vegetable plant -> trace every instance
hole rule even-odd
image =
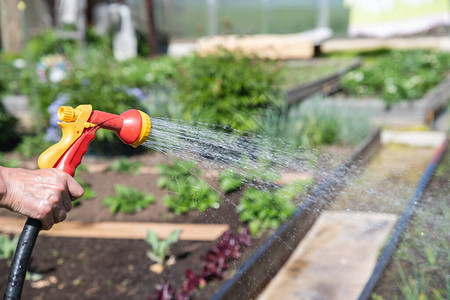
[[[359,68],[346,74],[340,82],[343,89],[347,94],[358,96],[381,96],[385,102],[388,108],[393,104],[402,100],[412,101],[423,97],[425,93],[442,81],[446,76],[450,62],[450,54],[448,53],[423,50],[417,50],[413,51],[393,51],[374,57],[366,56],[364,60],[364,64]]]
[[[189,161],[175,161],[173,165],[158,165],[158,169],[160,172],[160,176],[158,179],[157,184],[159,188],[166,188],[173,193],[169,195],[165,195],[162,202],[172,211],[177,214],[187,213],[190,209],[195,209],[202,212],[209,208],[218,208],[220,199],[218,193],[210,187],[206,181],[198,177],[200,175],[200,171],[196,167],[195,162]]]
[[[220,186],[223,192],[225,193],[229,193],[233,191],[237,190],[241,188],[245,181],[245,178],[241,175],[236,173],[231,170],[224,170],[220,172],[219,177]]]
[[[154,292],[155,297],[149,297],[149,300],[182,299],[189,299],[197,291],[205,287],[208,283],[222,278],[224,273],[229,267],[229,262],[238,258],[242,255],[245,248],[252,245],[251,236],[248,227],[246,227],[239,233],[234,233],[229,230],[224,233],[219,239],[218,243],[209,249],[204,257],[203,267],[197,275],[193,270],[189,268],[185,270],[185,281],[182,290],[178,294],[169,282],[165,281],[158,284]]]
[[[179,239],[179,237],[182,231],[181,228],[173,231],[168,235],[166,239],[159,239],[157,234],[154,231],[150,230],[147,231],[147,235],[145,241],[151,246],[151,250],[147,251],[148,258],[157,263],[163,266],[166,266],[166,257],[168,254],[170,245],[176,243]]]
[[[241,199],[237,207],[237,210],[239,214],[240,220],[248,223],[249,229],[253,236],[260,236],[265,230],[278,228],[282,222],[292,215],[296,208],[296,206],[292,199],[305,191],[307,187],[311,184],[311,179],[306,180],[301,180],[285,186],[274,191],[266,190],[261,190],[251,187],[248,188]]]
[[[109,206],[112,213],[116,213],[120,211],[126,213],[131,214],[144,209],[147,208],[150,203],[155,203],[156,199],[154,195],[145,193],[134,188],[125,186],[120,184],[116,184],[115,187],[116,196],[109,196],[104,198],[102,202],[104,205]]]
[[[255,131],[259,125],[259,115],[263,109],[278,105],[281,101],[278,88],[278,76],[279,66],[274,62],[249,58],[242,55],[228,52],[223,52],[218,54],[202,56],[195,55],[184,58],[178,65],[178,71],[175,77],[177,92],[175,98],[184,108],[184,119],[204,122],[246,131]]]
[[[126,157],[121,157],[120,159],[113,161],[109,167],[108,166],[108,170],[111,170],[122,173],[132,173],[137,175],[140,173],[140,169],[142,165],[142,162],[134,161],[136,162],[130,161],[130,159]]]

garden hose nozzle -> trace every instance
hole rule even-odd
[[[134,147],[141,145],[148,138],[151,128],[151,122],[149,116],[144,112],[134,109],[129,110],[119,115],[93,110],[91,105],[81,105],[75,108],[68,106],[61,106],[58,111],[58,117],[62,122],[58,123],[63,132],[61,141],[52,146],[42,153],[38,160],[39,168],[57,168],[62,170],[73,176],[75,169],[80,163],[83,156],[86,152],[89,144],[95,137],[96,131],[100,128],[114,131],[123,142]]]
[[[38,159],[38,164],[39,168],[56,168],[64,171],[70,175],[73,176],[77,167],[80,163],[90,143],[95,137],[96,132],[100,128],[111,130],[115,132],[124,143],[136,147],[145,142],[149,135],[151,128],[151,122],[149,116],[144,112],[134,109],[129,110],[119,115],[107,113],[101,111],[93,110],[91,105],[81,105],[75,108],[64,106],[60,107],[58,111],[58,117],[62,122],[58,123],[62,130],[62,137],[60,141],[43,152]],[[42,226],[39,220],[29,218],[26,222],[18,243],[12,263],[4,296],[4,300],[16,300],[20,299],[30,257],[39,232]]]

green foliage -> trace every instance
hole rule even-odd
[[[110,170],[122,173],[130,173],[138,175],[140,173],[140,169],[142,165],[142,162],[135,161],[135,162],[130,161],[130,159],[126,157],[121,157],[120,159],[113,161],[109,167],[108,166],[108,170]]]
[[[363,66],[345,75],[341,80],[341,85],[345,92],[351,95],[362,96],[377,96],[382,97],[388,107],[397,102],[404,100],[412,101],[420,98],[424,96],[426,92],[433,88],[445,78],[450,62],[450,54],[436,52],[425,50],[416,50],[414,51],[393,51],[374,57],[366,57],[365,62]]]
[[[160,176],[158,179],[157,184],[159,188],[166,188],[174,194],[164,196],[163,203],[172,211],[176,214],[187,213],[190,209],[195,209],[202,212],[211,207],[218,209],[220,198],[217,192],[210,188],[205,180],[198,178],[200,171],[196,167],[195,161],[175,161],[173,166],[167,165],[158,165],[158,169],[160,172]]]
[[[112,213],[116,213],[120,211],[126,213],[131,214],[144,209],[147,208],[150,203],[154,203],[156,200],[155,196],[151,194],[147,194],[134,188],[116,184],[115,187],[116,196],[109,196],[104,198],[102,202],[104,205],[109,206]]]
[[[236,173],[231,170],[224,170],[220,172],[219,177],[220,186],[222,190],[224,193],[228,193],[237,190],[241,188],[245,181],[245,179],[243,176]]]
[[[246,131],[255,131],[259,125],[259,116],[262,110],[268,107],[272,107],[280,103],[280,98],[277,94],[277,65],[273,62],[247,58],[243,56],[225,52],[217,55],[198,56],[194,55],[186,58],[179,63],[178,74],[175,79],[178,88],[178,92],[175,98],[184,107],[184,119],[205,122],[224,126]]]
[[[292,183],[274,191],[266,190],[260,190],[250,187],[246,190],[237,207],[237,211],[239,214],[240,220],[248,223],[250,231],[253,236],[260,236],[265,230],[278,228],[295,210],[296,206],[292,199],[298,195],[305,192],[307,187],[311,184],[311,180],[305,180]]]
[[[157,234],[154,231],[150,230],[147,231],[147,235],[145,241],[151,246],[151,250],[147,251],[148,258],[157,263],[163,266],[167,265],[166,264],[166,257],[169,251],[170,245],[176,243],[179,239],[179,237],[182,231],[181,228],[173,231],[168,235],[166,239],[159,239]]]
[[[278,138],[294,141],[297,146],[314,147],[329,144],[334,144],[355,145],[362,141],[369,133],[372,127],[371,120],[372,111],[360,109],[356,114],[354,109],[350,107],[338,106],[331,103],[323,103],[320,98],[316,97],[283,111],[266,110],[263,120],[261,131],[264,134]]]
[[[44,135],[28,136],[22,136],[22,140],[15,150],[16,151],[26,158],[31,158],[32,156],[39,155],[53,144],[49,143],[51,142],[47,142],[44,138]]]
[[[9,259],[13,257],[19,238],[19,236],[14,236],[11,240],[8,236],[1,234],[0,235],[0,260]]]
[[[73,40],[59,39],[54,31],[49,30],[42,33],[34,37],[28,41],[25,51],[32,59],[33,61],[37,61],[43,56],[50,54],[59,53],[63,53],[72,55],[76,48],[76,41]]]

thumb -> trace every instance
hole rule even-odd
[[[70,197],[71,195],[72,201],[77,199],[84,195],[84,190],[83,188],[74,178],[69,175],[67,177],[67,186]]]

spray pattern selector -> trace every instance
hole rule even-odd
[[[120,115],[116,115],[100,111],[92,110],[92,105],[81,105],[75,108],[68,106],[63,106],[58,109],[58,118],[62,121],[58,123],[62,130],[62,137],[60,141],[43,152],[38,159],[38,164],[39,168],[58,168],[73,176],[76,168],[80,163],[90,143],[95,137],[96,131],[100,128],[115,131],[119,138],[126,144],[136,147],[140,145],[147,139],[151,129],[151,122],[149,116],[144,112],[134,109],[128,110]]]

